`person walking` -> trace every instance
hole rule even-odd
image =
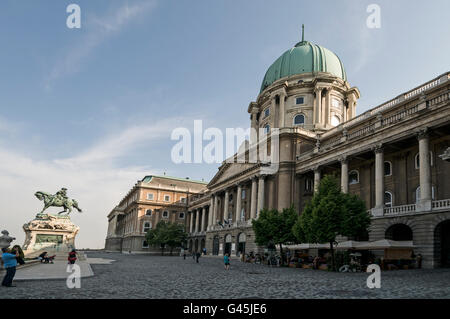
[[[226,255],[225,253],[224,260],[225,270],[229,270],[230,268],[230,260],[228,252]]]
[[[6,270],[6,274],[2,282],[2,286],[9,287],[17,287],[13,285],[12,286],[13,279],[16,273],[17,259],[15,258],[19,257],[19,252],[17,251],[13,254],[10,249],[6,248],[3,248],[2,251],[3,252],[2,257],[2,262]]]
[[[199,263],[199,259],[201,255],[200,251],[199,253],[198,251],[196,254],[196,263]]]
[[[16,251],[19,255],[16,259],[18,263],[18,264],[23,265],[25,264],[24,257],[25,259],[23,251],[19,245],[16,245],[12,247],[12,254],[16,254]]]
[[[69,251],[68,259],[68,263],[72,265],[75,264],[75,263],[77,259],[77,254],[75,249],[73,249],[70,253]]]
[[[187,250],[183,249],[183,258],[185,261],[186,257],[186,251]]]

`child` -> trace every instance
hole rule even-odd
[[[229,254],[227,254],[229,253],[225,254],[224,259],[225,266],[225,270],[229,270],[230,268],[230,263]]]
[[[72,264],[73,265],[77,259],[76,254],[77,254],[75,249],[73,249],[69,254],[68,258],[69,264]]]

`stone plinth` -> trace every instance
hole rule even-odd
[[[47,214],[39,214],[29,223],[22,225],[26,235],[23,250],[27,257],[34,257],[40,254],[41,252],[46,251],[50,254],[60,252],[65,253],[75,248],[75,237],[79,230],[79,227],[72,223],[69,216],[58,216]]]

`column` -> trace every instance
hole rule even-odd
[[[331,101],[330,97],[331,93],[331,89],[329,88],[327,88],[325,98],[325,105],[321,106],[323,107],[323,122],[325,126],[329,125],[330,123],[330,115]]]
[[[228,217],[229,201],[229,189],[225,190],[224,203],[224,208],[223,221],[228,221]]]
[[[348,183],[348,159],[345,157],[341,159],[341,189],[343,193],[348,193],[348,188],[349,190]]]
[[[423,130],[418,134],[419,146],[420,184],[420,205],[422,210],[427,210],[431,209],[432,192],[431,177],[431,166],[429,146],[429,136],[426,130]]]
[[[217,221],[218,205],[218,196],[217,193],[214,197],[214,208],[212,225],[215,226],[217,225]]]
[[[211,195],[210,204],[208,214],[208,230],[210,230],[213,224],[213,217],[214,201],[214,197],[215,196]]]
[[[315,91],[316,95],[315,102],[315,108],[314,112],[315,118],[314,124],[316,124],[320,123],[321,119],[321,108],[322,92],[322,88],[317,88]]]
[[[194,209],[195,223],[195,233],[199,232],[198,231],[198,226],[199,212],[197,208],[195,211]]]
[[[241,215],[241,210],[242,192],[242,186],[240,185],[237,186],[236,210],[235,215],[235,219],[236,223],[240,221]]]
[[[314,192],[316,193],[318,191],[320,182],[321,176],[320,168],[318,167],[317,166],[314,170]]]
[[[384,208],[384,197],[385,193],[384,188],[384,153],[382,147],[379,146],[375,148],[375,208],[377,209]]]
[[[257,206],[256,208],[257,186],[257,181],[255,176],[252,180],[251,193],[251,205],[250,214],[250,218],[253,219],[256,217],[256,212]]]
[[[264,181],[265,175],[260,175],[258,181],[258,192],[257,207],[256,217],[257,219],[260,214],[261,210],[264,209]]]
[[[202,210],[201,226],[200,231],[202,231],[200,232],[205,231],[205,227],[206,211],[206,207],[203,207]]]
[[[194,215],[193,217],[193,212],[191,211],[189,215],[190,217],[190,226],[189,231],[192,235],[193,229],[193,221]]]
[[[279,107],[279,118],[278,127],[281,128],[285,126],[285,94],[283,93],[279,95],[280,106]]]

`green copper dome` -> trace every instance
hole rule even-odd
[[[346,74],[343,65],[338,56],[331,51],[325,48],[307,41],[303,41],[296,44],[293,48],[288,50],[282,55],[270,66],[265,75],[261,88],[260,93],[271,84],[279,79],[289,76],[306,73],[319,72],[327,72],[341,78],[346,81]]]

